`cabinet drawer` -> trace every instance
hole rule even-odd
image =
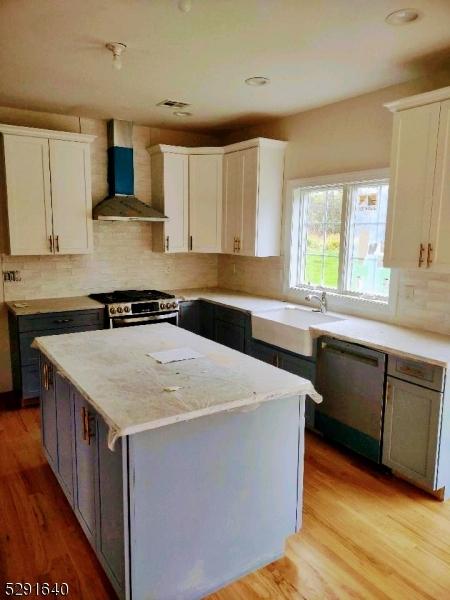
[[[226,322],[242,326],[246,326],[250,319],[249,315],[245,313],[238,310],[230,309],[225,307],[219,306],[215,306],[215,318]]]
[[[445,372],[444,368],[417,361],[393,356],[389,356],[388,361],[388,374],[393,376],[434,390],[441,391],[444,389]]]
[[[36,331],[59,330],[68,328],[89,326],[96,325],[98,329],[103,327],[103,309],[99,310],[73,311],[54,313],[33,315],[18,317],[18,328],[19,332]]]
[[[40,377],[39,364],[26,366],[21,369],[22,383],[22,399],[36,398],[40,396]]]
[[[38,364],[39,360],[39,351],[31,347],[32,342],[36,337],[52,335],[57,335],[70,333],[74,333],[91,330],[96,330],[100,328],[96,325],[85,325],[87,326],[75,327],[69,327],[57,329],[40,331],[35,331],[20,334],[20,338],[19,342],[20,348],[20,360],[22,366]]]

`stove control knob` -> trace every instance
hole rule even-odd
[[[161,303],[160,306],[161,309],[165,309],[166,308],[166,304],[165,303]]]
[[[116,312],[116,308],[114,307],[110,307],[110,314],[115,314]]]
[[[120,305],[118,308],[117,306],[117,311],[119,314],[123,312],[123,309]]]
[[[177,303],[175,302],[173,302],[171,306],[173,307],[171,308],[176,308],[177,307]]]
[[[129,306],[125,306],[124,308],[124,312],[126,313],[130,312],[130,308]]]

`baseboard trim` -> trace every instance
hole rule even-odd
[[[24,399],[16,391],[12,390],[11,391],[5,392],[0,393],[0,409],[5,410],[16,410],[21,408],[25,408],[31,406],[37,406],[39,403],[39,397]]]

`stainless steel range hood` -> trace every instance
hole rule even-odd
[[[132,134],[132,122],[112,120],[108,122],[108,174],[109,196],[93,208],[93,218],[99,220],[142,221],[159,222],[167,220],[166,216],[140,200],[134,194],[134,176]]]

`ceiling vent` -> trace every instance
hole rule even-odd
[[[163,107],[182,109],[187,107],[191,105],[190,104],[185,102],[171,100],[167,99],[158,103],[157,106],[165,106]]]

